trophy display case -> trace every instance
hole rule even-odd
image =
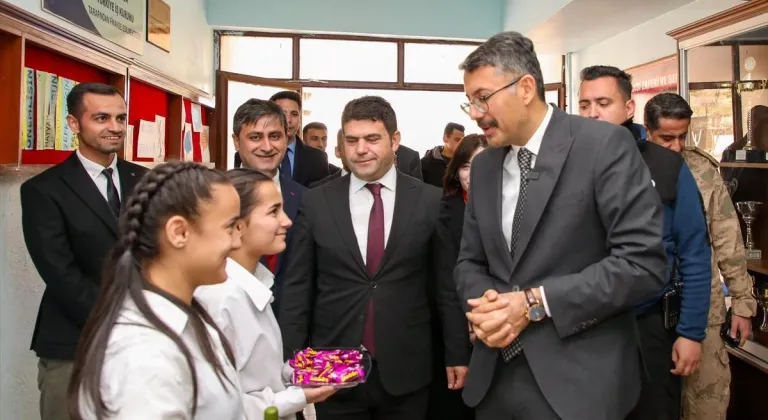
[[[754,0],[667,33],[678,41],[679,81],[680,94],[688,100],[694,112],[689,133],[689,143],[703,149],[720,161],[720,171],[739,217],[746,251],[747,268],[754,281],[753,293],[758,303],[758,310],[753,322],[753,334],[743,347],[727,347],[732,375],[728,419],[750,419],[767,418],[764,401],[768,391],[768,32],[768,0]]]

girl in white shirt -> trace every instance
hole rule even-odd
[[[241,247],[231,252],[226,267],[228,279],[225,283],[198,288],[194,296],[204,305],[233,347],[236,365],[244,393],[245,412],[248,419],[263,420],[266,407],[276,406],[281,419],[296,419],[295,413],[302,411],[309,404],[322,401],[335,392],[330,386],[313,389],[287,388],[284,384],[290,380],[291,370],[283,361],[283,349],[280,330],[270,305],[273,298],[270,289],[274,282],[274,278],[267,268],[259,263],[262,255],[275,255],[285,250],[287,229],[292,225],[282,207],[282,197],[275,182],[266,175],[252,169],[234,169],[227,173],[240,196],[241,218],[236,224],[236,233],[241,235]]]
[[[242,394],[229,345],[204,309],[193,298],[193,291],[201,285],[226,281],[225,262],[232,248],[239,246],[239,236],[232,234],[239,215],[239,199],[236,191],[225,174],[190,162],[176,162],[158,166],[143,177],[128,200],[120,224],[120,238],[107,264],[98,299],[82,334],[68,395],[71,418],[77,419],[201,419],[234,420],[243,418]]]

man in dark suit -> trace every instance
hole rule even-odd
[[[337,142],[335,148],[335,156],[342,161],[342,167],[333,172],[328,176],[319,181],[314,182],[308,186],[310,189],[318,187],[324,184],[341,177],[345,175],[350,172],[349,167],[345,160],[343,129],[339,129],[337,133]]]
[[[37,270],[46,285],[33,334],[31,347],[39,358],[38,369],[41,420],[68,419],[66,396],[77,345],[83,327],[97,298],[104,261],[117,239],[117,222],[121,207],[146,169],[116,157],[125,142],[126,126],[126,103],[115,87],[98,83],[82,83],[73,88],[67,98],[68,111],[67,124],[79,138],[79,149],[66,160],[23,183],[20,190],[23,232],[28,251]]]
[[[345,154],[351,173],[307,192],[294,227],[296,236],[291,248],[293,259],[285,280],[284,292],[292,298],[283,303],[279,318],[287,357],[307,343],[317,347],[356,347],[362,345],[371,353],[373,364],[366,383],[317,405],[320,420],[371,419],[422,420],[426,414],[428,389],[432,374],[431,353],[432,342],[430,328],[430,290],[436,290],[439,311],[443,324],[448,382],[454,390],[462,387],[469,347],[466,324],[450,278],[436,278],[434,261],[440,251],[436,228],[441,195],[440,191],[394,169],[394,160],[400,137],[394,112],[388,102],[379,97],[362,97],[347,104],[342,115]]]
[[[269,100],[278,104],[285,116],[287,127],[288,144],[280,167],[283,175],[306,187],[312,183],[320,180],[329,175],[329,169],[327,156],[324,152],[305,145],[298,136],[298,132],[301,122],[302,100],[299,94],[293,91],[282,91],[273,95]]]
[[[507,32],[495,35],[469,55],[463,63],[465,90],[470,102],[463,107],[484,131],[491,147],[474,158],[461,248],[454,276],[478,340],[473,351],[464,397],[466,404],[477,407],[478,419],[610,420],[623,419],[638,402],[642,370],[633,305],[659,291],[665,283],[667,262],[662,245],[662,208],[647,168],[629,132],[621,127],[566,114],[545,104],[542,76],[532,42],[518,33]]]
[[[232,137],[235,148],[241,156],[243,167],[257,170],[271,176],[278,186],[282,194],[284,210],[291,220],[295,222],[302,195],[307,189],[281,173],[280,166],[287,149],[287,126],[285,117],[279,106],[273,102],[255,99],[249,99],[237,109],[234,116]],[[293,228],[289,228],[286,239],[287,250],[277,255],[264,256],[261,262],[275,274],[273,310],[277,311],[280,306],[285,269],[289,262],[290,245],[293,239]]]
[[[419,180],[423,180],[421,164],[418,152],[401,144],[396,153],[396,167],[402,172]]]

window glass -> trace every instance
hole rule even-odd
[[[352,81],[397,82],[397,44],[392,42],[356,41],[315,39],[300,39],[300,79]]]
[[[293,38],[277,38],[242,36],[220,36],[220,70],[230,72],[265,78],[292,79],[292,58]]]
[[[727,82],[732,81],[732,52],[730,46],[704,46],[691,49],[687,52],[688,80],[689,83],[705,82]]]
[[[690,91],[690,103],[693,113],[689,135],[689,142],[709,153],[719,161],[724,149],[734,142],[733,127],[733,117],[732,96],[730,88],[721,88],[719,89],[699,89]]]
[[[469,54],[478,47],[474,45],[426,44],[420,43],[405,43],[404,48],[404,82],[409,83],[429,83],[452,84],[463,84],[463,72],[458,69],[459,66]]]

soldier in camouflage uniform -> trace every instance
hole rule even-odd
[[[720,335],[721,325],[725,322],[726,312],[724,295],[720,279],[721,274],[731,297],[732,319],[731,326],[732,336],[740,332],[742,345],[751,332],[751,318],[756,314],[756,302],[752,295],[752,280],[747,271],[745,250],[737,214],[723,180],[718,171],[718,161],[697,147],[686,147],[681,154],[693,174],[703,199],[713,248],[711,305],[709,311],[707,335],[702,344],[701,364],[698,370],[684,380],[683,397],[683,414],[685,419],[696,420],[725,420],[729,402],[731,378],[728,355]],[[671,149],[681,150],[679,146]]]

